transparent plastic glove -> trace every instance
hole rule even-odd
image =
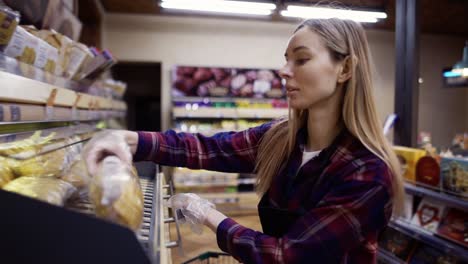
[[[215,205],[207,200],[201,198],[197,195],[192,193],[183,193],[174,195],[168,200],[167,205],[173,209],[175,213],[180,212],[184,218],[179,217],[179,221],[182,223],[188,222],[191,228],[194,233],[201,234],[203,229],[201,228],[205,222],[208,213],[210,209],[215,209]]]
[[[118,157],[123,163],[128,164],[132,164],[132,155],[130,147],[125,139],[125,131],[113,130],[106,130],[98,133],[86,144],[82,152],[83,159],[85,160],[88,170],[91,176],[95,176],[97,172],[99,162],[103,160],[105,157],[113,155]]]

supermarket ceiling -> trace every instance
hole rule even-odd
[[[468,24],[467,20],[468,10],[468,0],[420,0],[421,11],[420,14],[421,31],[424,33],[447,34],[451,34],[468,36]],[[345,7],[368,10],[383,11],[387,14],[387,18],[375,24],[364,24],[368,28],[375,29],[394,30],[395,18],[395,4],[396,0],[345,0],[335,1],[301,0],[271,0],[269,1],[263,1],[277,4],[277,6],[281,7],[287,4],[311,4],[331,2],[341,2]],[[174,14],[161,9],[158,5],[159,0],[100,0],[106,12],[113,13],[154,14],[165,14],[169,15]],[[272,20],[278,20],[283,19],[277,14],[271,17]],[[187,13],[185,14],[196,15],[193,13]]]

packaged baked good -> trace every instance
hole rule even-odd
[[[61,178],[61,179],[70,183],[75,187],[80,190],[81,189],[87,188],[90,182],[91,178],[91,177],[88,172],[87,169],[86,165],[83,159],[78,155],[77,157],[72,163],[69,169],[65,172]]]
[[[70,53],[74,42],[69,38],[53,30],[41,30],[37,32],[37,36],[46,42],[50,45],[57,49],[58,53],[58,57],[57,68],[55,72],[56,75],[62,76],[67,68],[70,62]]]
[[[18,177],[25,176],[57,176],[61,173],[64,168],[64,161],[66,154],[65,149],[59,149],[46,154],[38,155],[28,159],[22,160],[18,160],[14,167],[12,168],[14,172]]]
[[[9,159],[3,158],[0,157],[0,188],[1,188],[9,182],[15,178],[14,174],[11,168],[11,167],[13,160],[11,162]]]
[[[8,8],[4,6],[0,6],[0,51],[3,51],[4,49],[9,43],[12,37],[19,22],[19,13],[15,12]]]
[[[74,186],[69,183],[57,178],[49,177],[20,177],[10,182],[3,187],[3,189],[9,191],[13,192],[50,203],[55,205],[62,206],[69,197],[77,190]]]
[[[12,37],[9,43],[4,50],[5,55],[15,58],[18,60],[31,65],[34,65],[38,51],[39,39],[28,32],[22,27],[16,27]]]
[[[126,226],[136,231],[141,224],[143,215],[143,196],[136,171],[132,166],[125,164],[116,156],[108,156],[100,163],[97,175],[91,179],[89,193],[89,197],[95,208],[96,214],[101,217]]]
[[[0,143],[0,155],[5,156],[22,157],[34,155],[40,153],[45,144],[49,143],[55,136],[55,133],[51,133],[47,136],[41,136],[41,131],[37,131],[28,138],[12,142],[4,143]]]

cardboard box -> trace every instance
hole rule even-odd
[[[424,150],[413,148],[398,146],[394,146],[393,148],[397,156],[400,161],[402,169],[402,174],[405,179],[412,182],[416,182],[416,164],[420,158],[426,155],[426,151]]]
[[[444,214],[445,209],[445,205],[437,201],[432,200],[427,198],[423,198],[420,203],[416,212],[413,217],[411,222],[415,227],[419,227],[423,230],[427,231],[430,233],[435,233],[442,218]]]
[[[446,238],[462,245],[468,248],[468,213],[454,208],[450,208],[447,212],[444,218],[440,224],[437,230],[437,234]]]
[[[442,181],[442,189],[443,191],[451,194],[460,196],[464,198],[468,198],[468,160],[463,159],[459,158],[451,158],[443,157],[440,164]]]

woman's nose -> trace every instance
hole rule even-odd
[[[279,71],[279,76],[284,79],[288,79],[292,77],[292,73],[289,66],[287,65],[289,64],[285,64]]]

